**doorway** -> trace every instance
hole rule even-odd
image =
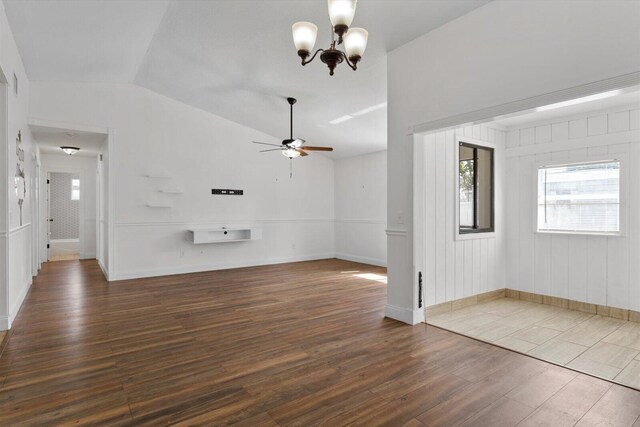
[[[47,255],[48,261],[67,261],[80,259],[80,229],[81,193],[80,189],[81,181],[79,173],[67,172],[49,172],[47,179],[47,224],[48,248]]]
[[[541,106],[532,111],[433,131],[415,138],[416,267],[424,281],[425,323],[639,390],[640,380],[637,374],[640,363],[640,292],[634,261],[640,254],[640,233],[633,225],[640,216],[640,168],[640,85]],[[482,156],[469,148],[489,150],[483,165]],[[483,211],[488,222],[483,224]]]
[[[109,196],[108,152],[109,130],[105,129],[63,125],[36,120],[30,120],[30,129],[37,148],[41,174],[38,206],[40,217],[37,243],[40,262],[55,261],[78,262],[82,260],[96,259],[107,276],[109,239],[108,227]]]

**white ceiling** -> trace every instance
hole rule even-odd
[[[232,0],[200,1],[186,0],[164,1],[99,0],[91,1],[48,0],[4,0],[6,12],[30,79],[36,81],[131,82],[271,135],[284,138],[288,135],[288,106],[284,98],[290,96],[297,97],[295,135],[315,145],[331,145],[335,147],[334,157],[343,157],[386,149],[386,108],[381,108],[338,124],[328,124],[333,120],[386,102],[386,52],[436,28],[484,4],[490,0],[360,0],[353,25],[369,30],[369,45],[357,72],[350,71],[344,63],[331,78],[327,69],[318,59],[305,67],[301,66],[291,39],[291,23],[302,20],[314,22],[320,27],[316,47],[328,47],[330,27],[325,0]]]
[[[633,88],[632,90],[615,96],[564,107],[543,111],[512,115],[511,117],[498,119],[494,122],[508,128],[519,127],[532,123],[546,122],[550,122],[556,119],[582,115],[586,113],[615,109],[635,109],[640,108],[640,88]]]
[[[67,155],[59,148],[62,146],[72,146],[81,149],[73,156],[84,157],[96,157],[106,141],[106,135],[97,133],[88,132],[34,125],[30,125],[30,130],[40,149],[41,153],[46,154],[50,154]]]
[[[38,0],[9,0],[4,2],[10,25],[30,79],[35,81],[130,82],[135,75],[168,6],[170,1],[118,0],[99,1],[65,0],[42,1]]]

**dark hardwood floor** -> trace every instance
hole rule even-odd
[[[45,264],[23,305],[0,359],[0,425],[154,425],[339,426],[349,424],[369,426],[528,425],[640,425],[640,393],[632,390],[425,325],[409,326],[383,317],[386,286],[376,275],[385,275],[385,269],[337,260],[329,260],[106,283],[94,261],[68,261]]]

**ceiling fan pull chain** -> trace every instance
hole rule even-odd
[[[290,180],[292,177],[292,158],[290,158]]]

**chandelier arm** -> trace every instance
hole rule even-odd
[[[318,49],[309,60],[303,59],[302,60],[302,64],[303,66],[313,61],[318,54],[318,53],[326,51],[323,49]]]
[[[352,63],[349,59],[345,52],[338,50],[342,55],[344,58],[346,62],[353,71],[357,70],[357,64]]]

